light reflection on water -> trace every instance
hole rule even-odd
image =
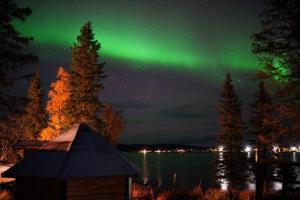
[[[148,167],[146,154],[144,152],[143,157],[143,161],[142,174],[143,184],[148,184],[149,176]]]
[[[157,166],[156,164],[157,174],[156,172],[157,175],[158,187],[161,187],[162,183],[161,171],[160,166],[160,157],[158,153],[157,160]]]
[[[226,191],[228,190],[229,185],[229,181],[225,178],[224,178],[226,174],[225,173],[222,169],[222,167],[220,166],[218,166],[217,175],[218,177],[222,177],[223,178],[219,178],[218,181],[220,185],[220,189]],[[224,156],[222,151],[220,151],[216,154],[218,154],[218,161],[222,162],[223,160],[224,162]]]
[[[215,159],[223,160],[224,158],[222,152],[219,153],[185,153],[181,154],[175,153],[124,153],[125,156],[141,170],[141,182],[146,185],[148,184],[154,187],[160,187],[164,188],[173,186],[178,187],[185,187],[190,188],[200,184],[205,189],[211,187],[219,187],[223,190],[228,190],[229,182],[226,178],[222,178],[218,186],[214,181],[215,173]],[[247,189],[255,190],[254,174],[252,173],[249,181],[245,183]],[[268,184],[270,190],[278,190],[282,189],[282,184],[278,182],[273,182]],[[290,160],[295,161],[299,161],[300,155],[299,153],[293,152],[290,156]],[[251,158],[256,153],[247,153],[247,157]],[[223,171],[218,171],[219,175],[225,175]],[[272,173],[274,174],[278,173],[275,168]],[[299,174],[299,169],[295,172]]]

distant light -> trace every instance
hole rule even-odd
[[[145,149],[138,151],[144,154],[148,153],[149,152],[151,151]]]
[[[177,149],[177,152],[180,153],[184,153],[186,151],[183,149]]]
[[[290,151],[295,152],[297,151],[297,147],[293,146],[291,148],[290,146]]]
[[[159,150],[154,151],[157,153],[160,153],[162,151],[158,149]]]
[[[248,145],[244,148],[244,151],[248,153],[252,151],[252,147]]]
[[[223,152],[224,151],[224,147],[221,145],[222,146],[218,146],[218,150],[219,152]]]
[[[272,148],[273,152],[277,153],[280,152],[280,148],[277,146],[273,146],[273,150]]]

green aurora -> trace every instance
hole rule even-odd
[[[140,11],[132,12],[131,6],[122,9],[122,5],[115,5],[109,4],[103,9],[96,5],[94,9],[82,8],[75,4],[67,6],[70,10],[60,10],[58,6],[48,1],[42,2],[33,2],[27,4],[32,8],[33,13],[26,22],[18,25],[19,30],[24,34],[33,37],[35,45],[55,45],[65,48],[69,48],[75,40],[81,26],[89,19],[93,24],[96,39],[102,44],[101,55],[127,63],[134,68],[151,66],[165,69],[186,70],[201,70],[222,68],[240,71],[252,71],[258,68],[259,64],[257,58],[251,54],[251,41],[249,37],[251,33],[234,35],[228,26],[220,36],[218,30],[215,26],[208,27],[204,30],[199,28],[205,26],[205,20],[198,20],[199,27],[192,22],[188,19],[188,14],[177,15],[175,9],[173,14],[167,16],[159,12],[154,15],[153,12],[140,7],[135,9]],[[114,6],[115,13],[108,12],[110,6]],[[68,4],[66,0],[61,4]],[[62,8],[67,5],[61,5]]]

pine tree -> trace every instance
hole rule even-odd
[[[239,151],[241,150],[241,145],[243,141],[244,127],[242,120],[241,103],[233,87],[231,77],[229,73],[227,73],[225,79],[222,92],[218,110],[219,114],[218,121],[220,130],[219,134],[218,139],[219,144],[223,146],[224,150],[232,152]]]
[[[1,0],[0,3],[0,136],[1,158],[2,161],[15,162],[16,157],[15,151],[12,150],[12,146],[21,137],[20,134],[23,126],[22,123],[22,114],[25,104],[24,98],[21,97],[18,93],[14,92],[17,88],[17,80],[21,80],[27,78],[27,74],[21,73],[27,70],[22,70],[25,66],[35,62],[37,57],[27,52],[26,49],[29,44],[32,40],[32,38],[22,36],[15,28],[14,23],[19,23],[24,22],[27,17],[31,14],[31,8],[19,8],[13,0]]]
[[[12,87],[13,87],[16,80],[20,80],[20,78],[26,78],[26,75],[21,75],[21,71],[15,72],[23,67],[36,61],[37,57],[31,54],[25,52],[26,48],[32,40],[32,38],[23,36],[14,28],[13,22],[19,23],[24,21],[31,13],[31,9],[27,7],[28,8],[19,8],[13,0],[2,0],[0,3],[0,70],[0,111],[1,109],[0,119],[5,118],[12,113],[14,113],[21,109],[20,106],[16,105],[20,100],[18,96],[10,92]]]
[[[251,105],[251,113],[250,124],[252,128],[252,132],[256,137],[257,141],[258,149],[262,154],[262,155],[259,152],[259,157],[264,155],[267,147],[267,143],[266,138],[270,137],[271,133],[272,135],[276,129],[275,126],[274,110],[274,108],[272,105],[271,98],[269,94],[267,93],[266,88],[266,84],[262,79],[259,84],[259,90],[258,92],[254,94],[255,98],[255,100]]]
[[[295,141],[300,141],[300,59],[300,1],[296,0],[264,0],[266,9],[260,14],[261,23],[262,27],[260,31],[252,36],[253,42],[253,52],[261,58],[264,69],[263,70],[268,74],[276,89],[275,94],[276,97],[275,102],[279,117],[277,120],[282,122],[279,127],[277,133],[273,135],[274,140],[281,141],[287,140],[287,142]]]
[[[280,77],[288,79],[288,82],[299,81],[300,76],[300,72],[299,68],[300,64],[300,4],[299,0],[266,0],[264,1],[266,9],[260,15],[260,17],[262,28],[260,32],[256,33],[252,36],[253,40],[253,52],[261,57],[265,68],[272,77]],[[294,100],[299,101],[300,95],[296,95]]]
[[[32,78],[28,92],[28,103],[25,109],[24,122],[24,127],[23,138],[32,140],[33,139],[37,139],[40,133],[40,132],[45,126],[46,119],[45,118],[45,111],[43,103],[43,100],[42,83],[39,70],[38,72],[37,70],[36,72],[33,78]]]
[[[101,81],[103,77],[103,71],[104,63],[99,63],[99,57],[98,52],[101,47],[97,40],[94,39],[94,35],[92,30],[92,26],[90,22],[88,22],[80,29],[80,34],[77,38],[77,41],[72,48],[71,78],[71,95],[70,100],[67,107],[68,112],[67,119],[67,123],[70,127],[75,123],[79,123],[83,122],[87,124],[96,131],[100,132],[103,127],[100,116],[102,105],[98,98],[98,94],[103,88]]]
[[[125,124],[125,120],[123,118],[121,111],[115,111],[112,106],[105,104],[102,112],[101,115],[102,120],[105,126],[104,128],[104,132],[106,137],[108,141],[114,145],[116,145],[120,136],[124,129]]]
[[[48,92],[48,97],[49,99],[46,106],[46,110],[48,114],[49,118],[48,124],[46,128],[42,130],[40,137],[41,140],[49,140],[54,138],[61,134],[62,132],[66,130],[66,106],[69,100],[70,96],[70,74],[66,71],[65,71],[63,67],[60,67],[57,72],[57,80],[51,84],[49,94]]]
[[[244,178],[242,154],[241,152],[244,133],[244,126],[242,121],[241,104],[240,100],[235,92],[231,77],[229,73],[227,73],[224,82],[223,89],[220,96],[221,97],[218,109],[219,114],[218,117],[219,128],[218,143],[223,148],[222,155],[222,159],[220,158],[217,164],[218,172],[224,176],[228,179],[231,187],[237,187],[239,182],[243,178]]]

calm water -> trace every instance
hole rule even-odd
[[[218,157],[218,153],[149,153],[145,154],[141,153],[123,153],[123,155],[140,169],[141,175],[138,179],[139,182],[150,185],[154,187],[160,187],[165,188],[173,186],[177,187],[186,188],[191,188],[195,186],[200,184],[204,188],[215,187],[219,187],[223,189],[227,188],[226,181],[220,184],[222,185],[217,185],[214,180],[215,172],[215,167],[214,165],[215,161]],[[286,156],[291,160],[296,161],[300,161],[300,153],[292,153]],[[281,183],[273,183],[270,185],[271,189],[277,190],[281,189]],[[245,183],[249,189],[255,189],[255,184],[250,182]]]

